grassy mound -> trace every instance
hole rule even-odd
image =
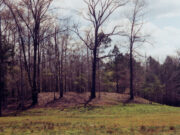
[[[0,118],[0,135],[62,135],[104,135],[108,134],[123,135],[180,135],[180,108],[158,105],[152,105],[132,104],[126,105],[118,104],[120,105],[106,106],[100,107],[90,106],[86,108],[81,107],[73,108],[59,109],[55,108],[43,109],[39,109],[37,108],[29,110],[19,114],[15,117],[8,117]]]

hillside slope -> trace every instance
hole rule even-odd
[[[39,96],[39,102],[38,107],[44,107],[61,108],[74,107],[78,107],[83,106],[86,102],[87,104],[88,98],[89,100],[90,93],[81,93],[67,92],[69,93],[65,93],[63,98],[59,99],[58,100],[59,95],[60,94],[56,93],[56,99],[58,99],[54,101],[54,93],[40,93]],[[98,93],[96,98],[91,101],[88,105],[93,106],[99,106],[116,105],[121,103],[125,103],[128,102],[129,96],[130,95],[125,94],[109,93],[105,92],[101,92],[99,96],[99,93]],[[139,97],[135,97],[135,100],[132,102],[131,103],[143,104],[147,104],[151,103],[149,101]]]

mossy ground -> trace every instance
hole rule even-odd
[[[15,117],[6,117],[0,118],[0,135],[104,135],[108,134],[121,135],[180,135],[180,108],[158,105],[150,105],[130,104],[125,106],[120,104],[120,105],[109,106],[99,107],[89,107],[85,108],[81,107],[75,108],[70,108],[62,110],[58,109],[32,109],[19,114]]]

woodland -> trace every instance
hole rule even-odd
[[[82,24],[77,22],[69,16],[62,17],[57,13],[55,8],[51,4],[55,1],[51,0],[0,0],[0,116],[8,114],[12,110],[18,110],[22,111],[38,105],[40,93],[48,93],[53,94],[53,100],[57,100],[62,99],[66,93],[73,92],[77,94],[88,93],[86,105],[96,98],[100,98],[102,93],[111,93],[127,95],[127,102],[133,101],[137,96],[148,100],[150,104],[156,103],[174,106],[180,106],[180,53],[177,51],[174,56],[167,56],[164,62],[141,53],[136,49],[148,44],[151,45],[151,35],[144,32],[143,26],[145,22],[147,2],[140,0],[86,0],[82,1],[86,5],[87,9],[81,14],[83,19],[87,22],[88,26],[82,29]],[[123,28],[118,24],[107,31],[105,28],[109,19],[115,12],[124,7],[129,7],[126,16],[127,22]]]

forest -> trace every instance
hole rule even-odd
[[[84,17],[89,25],[83,29],[69,17],[60,18],[56,13],[52,11],[51,6],[54,0],[21,0],[15,1],[5,0],[1,0],[0,5],[0,65],[0,116],[3,109],[7,108],[9,104],[15,103],[18,109],[24,110],[28,105],[33,106],[38,104],[38,93],[45,92],[50,92],[59,93],[59,98],[63,97],[64,93],[69,92],[74,92],[78,93],[91,92],[90,101],[103,92],[109,92],[125,94],[130,94],[129,100],[133,100],[135,95],[157,103],[175,106],[180,106],[180,54],[175,52],[177,56],[167,56],[164,62],[159,61],[151,56],[143,56],[136,51],[138,47],[148,43],[149,35],[143,32],[144,19],[146,4],[143,0],[126,1],[106,0],[86,0],[84,1],[88,9]],[[102,29],[109,17],[117,10],[128,4],[131,8],[128,13],[127,18],[129,22],[126,24],[125,28],[121,28],[117,25],[112,28],[109,33]],[[124,43],[127,51],[121,49]],[[116,43],[113,39],[118,40]]]
[[[176,107],[180,107],[180,51],[174,52],[174,56],[166,56],[165,60],[160,60],[143,52],[143,47],[147,45],[153,46],[153,40],[150,33],[144,27],[147,15],[147,7],[150,3],[145,0],[81,0],[86,6],[85,11],[78,11],[74,13],[81,17],[83,21],[75,19],[71,16],[65,15],[61,15],[55,7],[56,0],[0,0],[0,116],[8,116],[13,112],[22,112],[32,108],[36,108],[45,99],[45,95],[52,97],[53,102],[61,104],[60,101],[68,103],[64,98],[66,94],[76,93],[73,99],[83,98],[82,94],[86,94],[85,107],[90,103],[96,104],[95,101],[106,95],[112,96],[111,101],[115,97],[127,97],[123,104],[132,102],[139,97],[150,104],[166,105]],[[108,26],[114,14],[124,14],[127,23]],[[112,110],[116,115],[122,112],[124,117],[125,113],[117,107],[113,107],[104,111],[98,110],[104,115],[109,115],[105,112]],[[160,114],[169,109],[157,107],[151,112],[155,113],[157,108]],[[146,106],[137,105],[135,107],[142,111],[144,109],[150,109]],[[140,126],[141,133],[146,130],[145,126],[137,124],[136,126]],[[45,123],[50,131],[54,124]],[[63,112],[56,113],[53,109],[52,113],[55,116],[60,114],[65,115]],[[129,110],[130,115],[133,107],[128,106],[126,111]],[[72,110],[72,115],[78,115],[76,110]],[[99,134],[102,125],[97,125]],[[116,131],[107,130],[108,135]],[[86,114],[90,116],[91,112],[85,112],[82,116]],[[161,116],[153,115],[153,118],[160,118]],[[47,114],[52,115],[48,110],[44,110]],[[139,112],[134,114],[138,116],[143,112]],[[3,129],[0,125],[0,135]],[[172,125],[169,130],[175,130]],[[61,126],[68,127],[69,124]],[[97,109],[91,113],[96,113]],[[93,130],[90,134],[95,134]],[[161,130],[158,127],[157,131]],[[29,114],[36,114],[32,112]],[[34,123],[35,125],[40,123]]]
[[[160,134],[165,135],[180,135],[180,129],[180,52],[177,48],[173,55],[168,55],[162,60],[152,55],[148,55],[144,49],[147,46],[155,46],[151,28],[145,27],[148,15],[148,6],[152,3],[145,0],[79,0],[86,8],[82,10],[77,9],[73,10],[56,7],[57,3],[61,0],[0,0],[0,134],[5,135],[20,135],[24,134],[39,135],[57,135],[62,134],[73,135],[99,135],[110,134],[133,135],[156,135]],[[112,23],[113,18],[119,19],[123,16],[124,21],[120,23]],[[64,9],[71,15],[59,12]],[[158,54],[166,53],[162,51]],[[149,49],[149,52],[154,51]]]

